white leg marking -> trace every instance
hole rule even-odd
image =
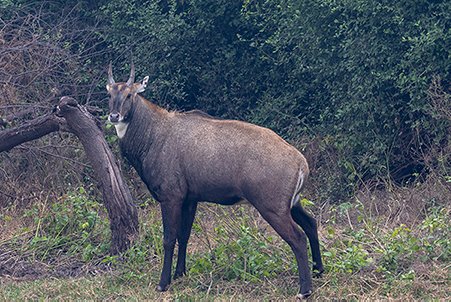
[[[311,297],[312,291],[310,291],[305,294],[302,294],[300,293],[296,296],[297,300],[303,300],[307,299],[310,295]]]
[[[128,127],[128,123],[120,122],[114,125],[119,139],[123,138],[126,132]]]
[[[300,196],[299,196],[304,180],[304,174],[301,168],[299,171],[299,172],[297,184],[294,191],[291,201],[291,207],[292,207],[300,200]]]

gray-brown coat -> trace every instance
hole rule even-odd
[[[185,273],[186,248],[198,202],[205,201],[229,205],[242,201],[246,201],[253,205],[276,231],[292,248],[297,260],[300,280],[300,297],[308,297],[311,293],[311,277],[308,265],[306,239],[305,235],[297,225],[301,226],[309,238],[315,270],[321,274],[323,270],[317,234],[316,221],[303,210],[299,202],[300,190],[309,173],[307,162],[303,155],[271,130],[241,121],[217,119],[199,111],[181,113],[177,112],[170,112],[151,103],[137,93],[144,91],[148,76],[140,83],[134,83],[134,67],[127,83],[114,83],[110,64],[107,89],[110,95],[110,120],[116,128],[122,153],[134,167],[152,194],[160,203],[162,212],[164,232],[164,260],[163,269],[158,290],[166,290],[170,283],[173,251],[177,239],[179,246],[178,258],[174,278],[181,276]]]

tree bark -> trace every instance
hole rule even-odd
[[[112,244],[111,253],[117,253],[126,250],[138,232],[138,218],[137,211],[132,202],[131,194],[122,177],[122,174],[108,145],[104,138],[102,131],[97,126],[95,121],[85,108],[79,105],[73,98],[67,97],[63,97],[60,102],[57,114],[65,118],[69,131],[75,134],[80,140],[84,147],[86,153],[92,164],[96,178],[100,183],[102,191],[104,203],[109,214],[112,237]]]
[[[58,131],[62,122],[60,118],[59,118],[52,113],[37,118],[30,121],[23,125],[16,128],[7,129],[0,132],[0,152],[7,151],[18,145],[28,141],[37,139],[52,132]]]
[[[131,193],[123,180],[122,174],[114,156],[108,146],[101,131],[87,109],[77,103],[75,99],[68,97],[62,97],[56,113],[48,114],[33,120],[20,127],[5,130],[0,132],[0,152],[9,150],[22,143],[39,138],[54,131],[63,130],[71,132],[79,138],[93,167],[95,177],[100,185],[103,196],[103,200],[109,216],[112,241],[110,252],[114,254],[125,251],[129,246],[138,233],[138,220],[137,209],[132,203]]]

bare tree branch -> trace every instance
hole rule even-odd
[[[0,132],[0,152],[7,151],[18,145],[28,141],[37,139],[52,132],[58,131],[60,129],[60,125],[65,122],[52,113],[37,118],[32,120],[21,126],[16,128],[7,129]]]

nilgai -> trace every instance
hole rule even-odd
[[[185,273],[186,250],[198,202],[206,201],[226,205],[232,205],[242,201],[249,202],[289,245],[294,253],[298,267],[300,289],[299,298],[305,298],[312,294],[312,281],[308,261],[306,234],[309,239],[313,261],[313,270],[320,275],[323,270],[318,238],[316,220],[304,211],[300,203],[300,191],[309,173],[308,165],[303,155],[271,130],[248,123],[236,120],[216,119],[201,111],[176,112],[168,111],[148,101],[138,94],[145,90],[148,80],[147,76],[139,83],[134,83],[135,73],[133,64],[128,82],[116,83],[113,78],[111,63],[109,64],[107,90],[110,96],[109,105],[109,120],[116,128],[122,154],[136,170],[155,199],[160,203],[164,230],[164,261],[158,291],[167,290],[171,280],[171,271],[174,248],[177,240],[179,247],[174,279],[181,276]]]

